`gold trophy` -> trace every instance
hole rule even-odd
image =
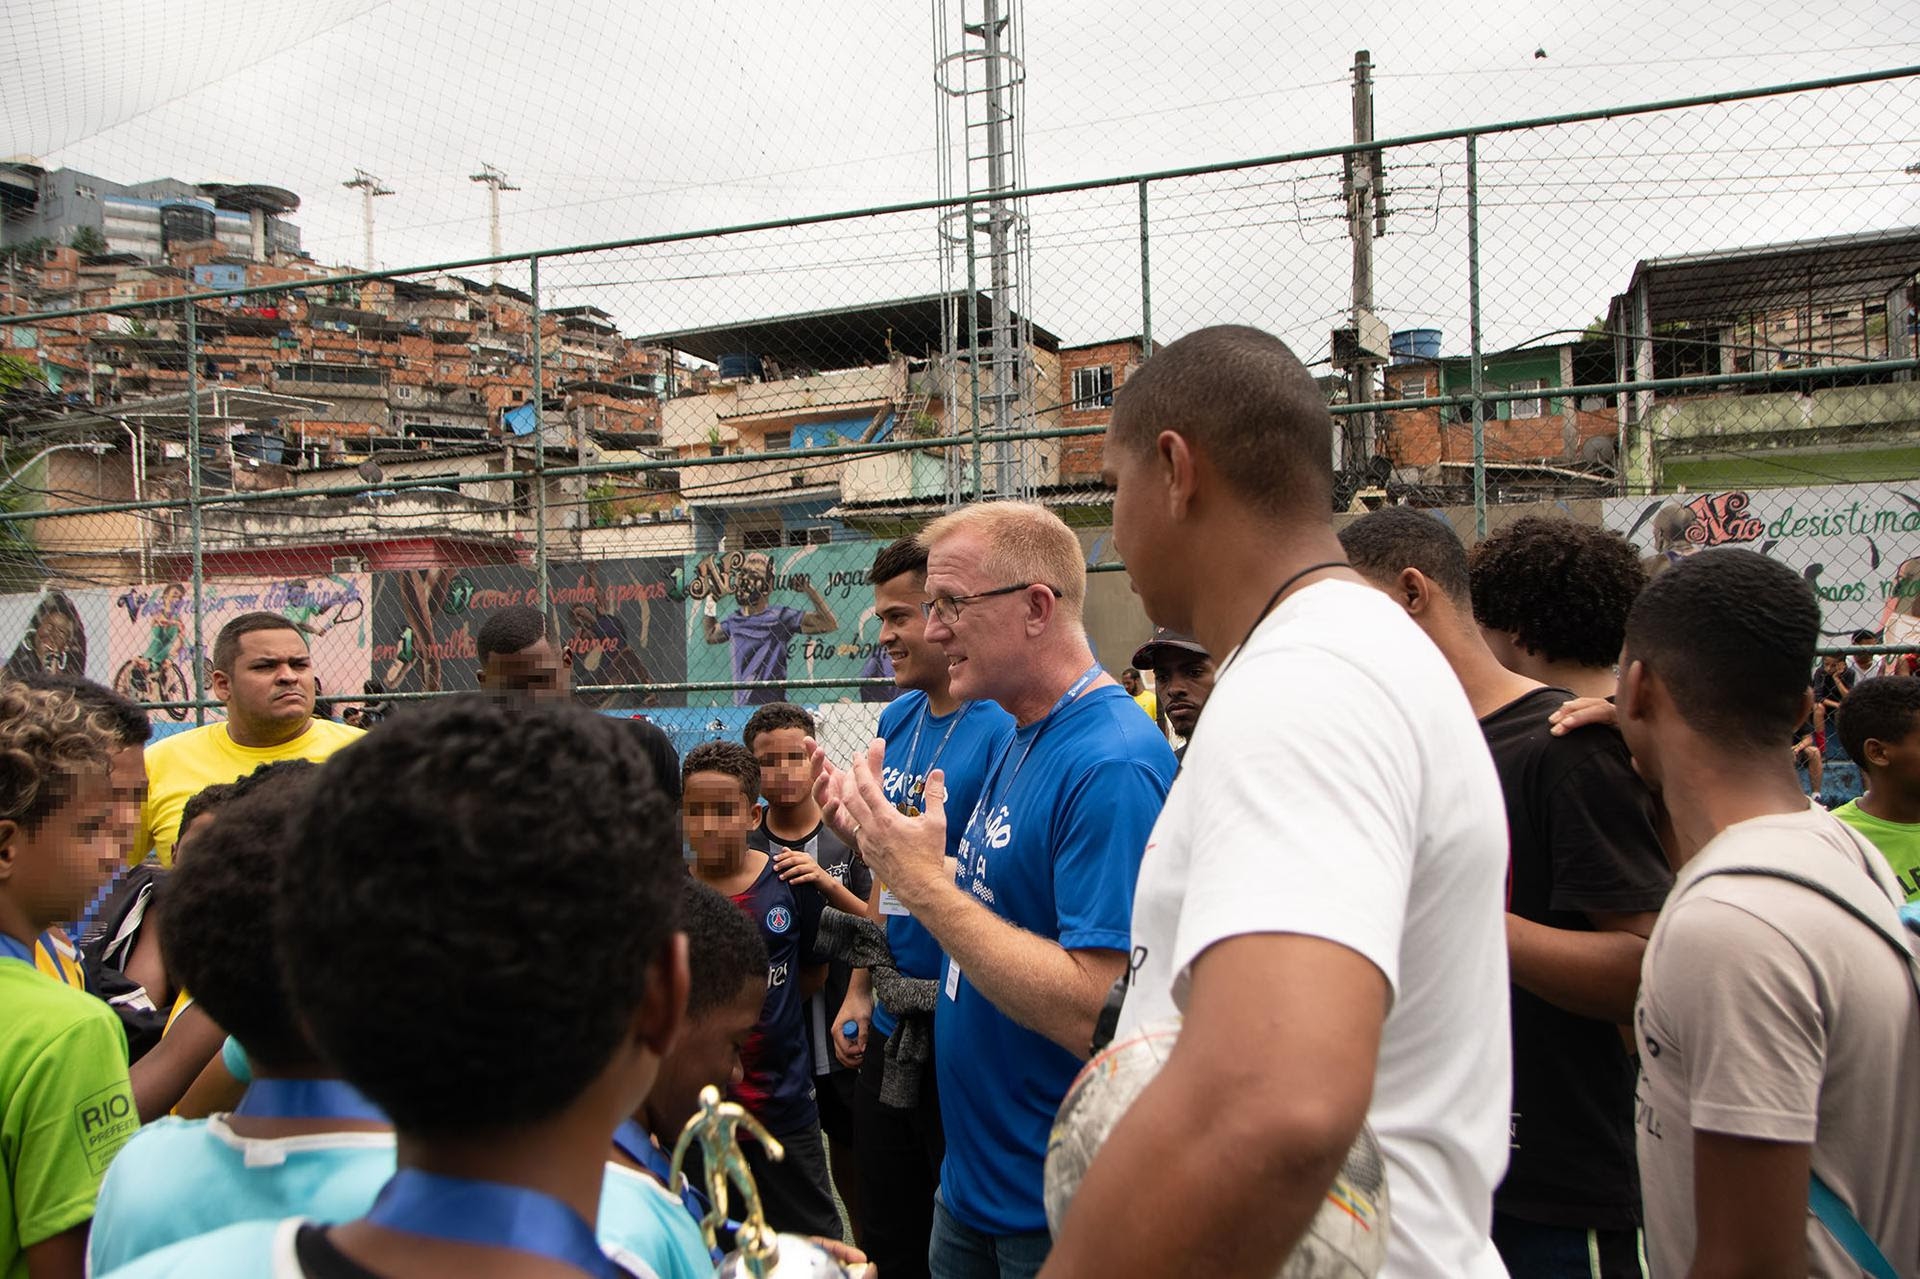
[[[817,1242],[801,1236],[776,1233],[767,1225],[753,1175],[739,1144],[739,1127],[761,1142],[774,1161],[784,1159],[783,1145],[739,1104],[721,1101],[719,1090],[709,1084],[700,1094],[700,1110],[689,1119],[672,1152],[670,1190],[678,1196],[686,1183],[682,1165],[687,1152],[695,1142],[701,1147],[709,1211],[700,1224],[709,1250],[719,1247],[717,1232],[728,1222],[729,1184],[738,1188],[746,1209],[735,1237],[736,1249],[722,1260],[715,1273],[719,1279],[864,1279],[873,1269],[868,1265],[846,1266]]]

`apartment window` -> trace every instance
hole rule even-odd
[[[784,531],[778,528],[748,530],[742,533],[742,548],[751,551],[766,551],[780,548],[784,543]]]
[[[1072,408],[1085,409],[1111,407],[1113,398],[1113,368],[1109,365],[1083,367],[1073,370],[1072,395]]]
[[[792,433],[790,429],[785,431],[771,431],[766,434],[764,448],[766,452],[784,451],[792,449]]]
[[[1509,400],[1510,411],[1509,416],[1514,419],[1539,418],[1545,415],[1545,401],[1543,397]],[[1508,389],[1514,391],[1537,391],[1545,389],[1545,381],[1538,379],[1513,382]]]
[[[407,400],[413,398],[413,391],[411,387],[402,385],[394,387],[394,393],[397,399]]]
[[[788,531],[787,540],[789,545],[796,546],[823,545],[831,543],[831,526],[822,526],[799,527]]]

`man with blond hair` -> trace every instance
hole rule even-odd
[[[1079,542],[1059,517],[1037,505],[997,501],[964,508],[929,524],[918,539],[927,551],[925,637],[945,650],[952,696],[995,701],[1016,719],[1016,734],[990,763],[972,812],[945,811],[945,786],[937,772],[927,786],[924,816],[908,816],[888,801],[883,784],[884,745],[877,741],[850,771],[822,770],[828,811],[905,909],[936,938],[947,957],[935,1017],[937,1079],[947,1144],[929,1254],[934,1279],[1020,1279],[1037,1273],[1051,1246],[1042,1199],[1044,1153],[1055,1112],[1089,1048],[1105,997],[1126,968],[1134,879],[1177,765],[1166,741],[1094,659],[1082,624],[1087,575]],[[956,874],[945,865],[947,823],[963,823]]]

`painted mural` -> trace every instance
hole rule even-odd
[[[548,599],[551,635],[570,655],[574,693],[584,705],[611,713],[646,714],[686,744],[735,736],[754,706],[786,698],[822,709],[823,719],[863,740],[891,686],[861,688],[856,680],[891,678],[866,575],[879,543],[854,541],[817,546],[597,561],[557,561],[549,566]],[[510,605],[538,605],[534,569],[510,564],[348,574],[312,579],[214,579],[203,586],[202,644],[209,650],[221,626],[240,613],[261,608],[286,614],[308,636],[322,693],[377,700],[382,692],[439,692],[477,689],[477,635],[489,616]],[[191,588],[185,581],[0,597],[0,636],[12,672],[45,669],[80,671],[142,703],[189,701],[207,653],[195,648]],[[601,685],[774,680],[769,689],[649,693],[598,690]],[[153,714],[160,731],[195,722],[192,709],[176,708]],[[841,686],[785,689],[779,680],[846,680]]]
[[[762,551],[726,551],[688,558],[678,581],[686,604],[685,629],[689,681],[741,681],[888,677],[892,670],[877,642],[879,627],[866,577],[879,543],[859,541]],[[794,690],[790,699],[781,687],[690,694],[690,703],[744,706],[782,700],[815,703],[888,700],[892,689],[863,689],[852,685]]]
[[[110,676],[107,634],[112,591],[105,589],[62,589],[49,587],[37,594],[0,597],[0,651],[7,653],[4,669],[7,675],[22,676],[43,672],[66,673],[104,681]]]
[[[1744,546],[1777,559],[1804,575],[1822,602],[1824,633],[1842,639],[1861,629],[1883,632],[1887,643],[1920,643],[1920,484],[1875,484],[1744,490],[1611,499],[1604,503],[1604,522],[1644,550],[1654,569],[1712,546]]]
[[[359,573],[316,578],[208,580],[202,588],[201,648],[195,647],[191,585],[180,581],[112,590],[105,629],[107,660],[97,677],[132,699],[147,702],[178,702],[194,697],[194,670],[210,656],[214,640],[222,626],[244,612],[269,611],[287,615],[308,638],[320,694],[357,693],[368,678],[371,631],[369,574]],[[155,719],[184,722],[194,715],[188,708],[155,711]]]
[[[571,655],[573,684],[582,703],[596,708],[674,704],[674,694],[596,693],[595,686],[683,681],[687,664],[679,621],[684,605],[672,597],[682,564],[678,556],[589,562],[556,562],[550,565],[548,588],[555,638]],[[477,689],[477,636],[489,616],[506,606],[539,606],[535,570],[517,564],[379,573],[375,575],[373,677],[388,691],[444,691]]]

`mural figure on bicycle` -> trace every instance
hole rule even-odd
[[[360,689],[370,673],[367,609],[370,586],[367,574],[337,574],[318,578],[211,580],[203,583],[201,633],[208,649],[224,623],[243,612],[262,610],[283,613],[306,634],[312,652],[320,695]],[[182,703],[194,698],[194,667],[209,655],[194,646],[191,586],[185,582],[128,587],[116,595],[107,637],[114,689],[139,702]],[[183,723],[193,718],[192,708],[178,705],[155,711],[156,722]]]

